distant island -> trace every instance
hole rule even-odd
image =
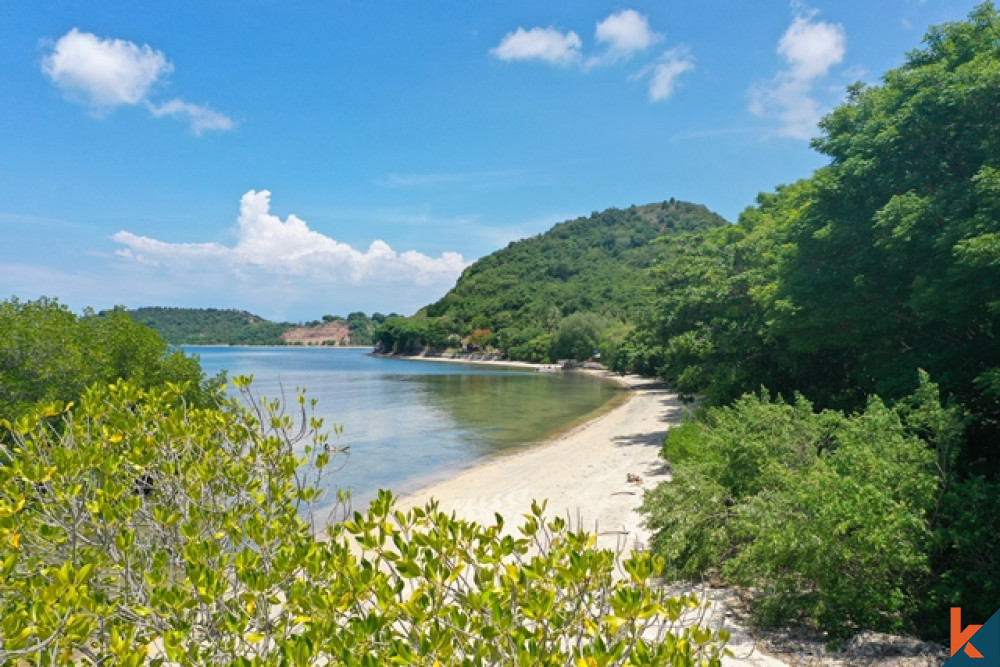
[[[372,346],[375,327],[389,317],[378,313],[369,316],[362,312],[354,312],[344,317],[337,315],[325,315],[319,320],[300,324],[272,322],[249,312],[233,309],[153,307],[143,307],[126,311],[132,319],[155,330],[169,343],[175,345],[303,345]]]

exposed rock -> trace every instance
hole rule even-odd
[[[335,321],[312,325],[292,328],[282,333],[282,339],[289,344],[318,345],[350,345],[350,330],[346,321]]]
[[[792,666],[857,667],[876,665],[884,665],[892,667],[932,667],[943,664],[949,657],[947,648],[934,642],[922,641],[916,638],[868,631],[862,632],[848,640],[839,651],[827,651],[826,644],[821,638],[805,635],[792,630],[775,630],[762,633],[757,638],[757,645],[764,653],[772,655]]]

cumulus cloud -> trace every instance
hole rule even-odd
[[[694,69],[694,59],[687,48],[682,46],[667,51],[654,63],[646,67],[636,74],[630,77],[630,80],[648,80],[648,93],[650,101],[663,101],[672,96],[676,89],[679,77],[687,71]]]
[[[374,240],[364,252],[310,229],[306,222],[291,214],[284,221],[270,213],[270,191],[251,191],[241,197],[237,228],[237,242],[233,247],[217,243],[170,243],[120,230],[111,238],[123,246],[115,254],[133,262],[174,271],[216,273],[220,270],[238,278],[284,278],[306,280],[331,286],[415,285],[425,287],[452,284],[468,264],[459,253],[447,252],[436,258],[414,251],[397,252],[382,240]]]
[[[777,118],[781,124],[779,134],[793,138],[807,139],[814,135],[817,123],[826,110],[814,93],[815,85],[827,75],[832,67],[842,62],[846,51],[846,36],[842,26],[815,20],[815,12],[797,16],[781,38],[777,51],[787,62],[787,68],[779,73],[771,80],[758,85],[751,92],[750,111],[759,116]]]
[[[173,67],[162,52],[154,50],[147,45],[141,46],[118,39],[101,39],[90,33],[83,33],[74,28],[56,42],[51,52],[42,61],[43,72],[72,98],[99,109],[123,105],[134,105],[144,100],[157,80],[172,71]]]
[[[190,104],[178,99],[157,106],[149,98],[156,88],[174,68],[163,52],[120,39],[102,39],[93,34],[73,28],[55,42],[50,51],[42,59],[42,72],[72,100],[90,107],[96,115],[104,115],[115,107],[145,104],[156,117],[166,115],[185,118],[197,134],[205,130],[227,130],[233,128],[233,121],[226,116],[207,107]]]
[[[516,31],[507,33],[498,45],[489,52],[503,61],[520,61],[539,60],[550,64],[562,66],[573,64],[579,60],[582,41],[574,31],[564,33],[553,27],[543,28],[537,27],[526,30],[519,26]]]
[[[813,79],[826,74],[832,66],[841,62],[845,54],[845,34],[842,26],[821,22],[813,22],[811,16],[797,16],[779,42],[778,52],[788,60],[791,66],[790,74],[799,79]]]
[[[591,64],[598,64],[602,62],[613,62],[629,57],[638,52],[644,50],[665,37],[661,34],[657,33],[652,30],[646,17],[635,10],[627,9],[610,15],[596,24],[595,35],[596,40],[606,46],[606,51],[604,55],[591,60]]]

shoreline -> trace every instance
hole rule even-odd
[[[405,510],[437,499],[441,509],[484,524],[493,523],[495,512],[503,515],[512,529],[521,515],[529,510],[532,500],[547,501],[546,516],[565,516],[573,526],[597,532],[599,546],[615,549],[645,549],[650,536],[638,511],[645,491],[670,478],[668,465],[659,455],[668,428],[681,420],[687,409],[661,381],[591,369],[573,369],[567,372],[584,372],[618,383],[630,391],[623,402],[549,439],[504,453],[401,496],[398,507]],[[431,358],[436,361],[499,365],[505,362]],[[518,367],[539,366],[521,362]]]
[[[192,347],[215,348],[268,348],[285,349],[289,348],[298,349],[356,350],[359,349],[371,349],[371,346],[365,345],[350,346],[313,344],[280,344],[276,343],[260,344],[253,344],[245,343],[241,344],[221,343],[194,343],[168,344],[180,348]]]
[[[497,367],[505,367],[535,370],[541,372],[571,370],[583,370],[578,368],[564,369],[560,364],[545,364],[504,359],[491,358],[497,356],[484,353],[473,356],[458,356],[458,354],[470,354],[462,353],[448,355],[442,354],[424,354],[408,355],[379,353],[372,351],[372,356],[385,359],[392,359],[404,361],[421,361],[478,365]]]

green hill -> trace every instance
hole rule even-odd
[[[188,344],[283,344],[282,333],[294,325],[286,323],[275,323],[248,312],[236,310],[155,307],[144,307],[127,311],[133,320],[140,322],[156,330],[170,343],[175,345]]]
[[[594,333],[602,334],[635,320],[650,306],[652,296],[646,288],[647,270],[656,264],[664,246],[653,242],[728,224],[726,220],[702,206],[672,199],[661,203],[605,211],[558,224],[544,234],[515,242],[467,267],[454,288],[439,301],[426,307],[411,318],[391,318],[376,331],[376,341],[385,351],[406,352],[425,346],[440,348],[458,344],[459,339],[478,347],[492,347],[513,358],[540,361],[566,356],[577,357],[592,353]],[[574,345],[560,346],[560,335],[565,328],[589,330],[589,342],[570,353]]]

